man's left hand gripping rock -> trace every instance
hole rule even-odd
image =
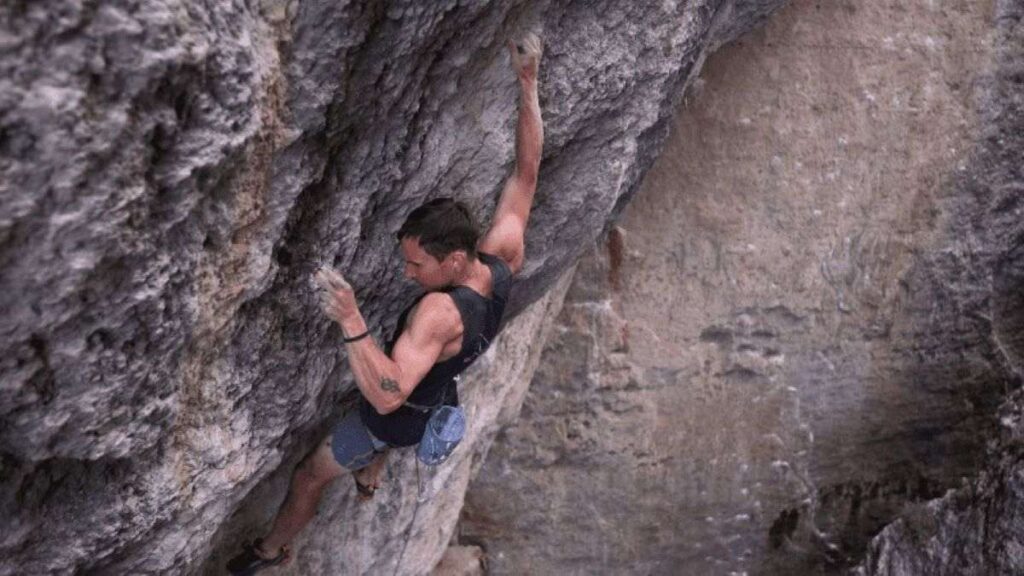
[[[359,312],[354,290],[341,274],[331,268],[323,267],[315,275],[316,282],[323,290],[320,297],[322,309],[326,315],[341,325],[347,320],[357,316]]]

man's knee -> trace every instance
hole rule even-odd
[[[294,483],[306,487],[319,488],[334,479],[342,475],[345,471],[336,461],[330,449],[329,442],[321,445],[307,456],[296,469],[293,477]]]

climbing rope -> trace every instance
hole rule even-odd
[[[392,576],[397,576],[399,567],[401,566],[408,543],[411,537],[411,533],[414,527],[419,508],[422,501],[423,485],[420,472],[420,465],[419,458],[415,458],[416,464],[417,490],[417,496],[413,514],[408,531],[405,535],[402,548]]]

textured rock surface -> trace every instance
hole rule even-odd
[[[841,571],[861,559],[870,538],[894,518],[976,474],[997,424],[994,415],[1007,389],[1018,384],[1024,288],[1018,266],[1024,235],[1024,182],[1019,125],[1006,123],[1008,101],[1019,115],[1021,58],[1001,55],[999,46],[1015,41],[996,30],[1018,24],[1020,2],[901,3],[884,0],[825,2],[805,0],[788,4],[763,29],[714,55],[675,122],[675,133],[620,223],[623,227],[581,264],[516,426],[500,436],[467,498],[461,540],[486,548],[492,573],[593,573],[599,570],[653,574],[802,574]],[[1005,510],[992,523],[1006,535],[1021,531],[1019,506]],[[1006,466],[987,480],[988,502],[998,506],[1010,471]],[[897,532],[882,554],[913,550]],[[933,564],[894,574],[928,574],[944,557],[936,553]],[[979,515],[974,508],[960,520],[967,525]]]
[[[453,546],[448,549],[430,576],[480,576],[485,573],[483,564],[484,554],[481,548],[473,546]]]
[[[981,475],[967,486],[952,492],[943,498],[924,503],[907,511],[873,540],[866,561],[853,573],[859,576],[875,575],[894,576],[934,575],[939,576],[1013,576],[1024,573],[1024,429],[1023,396],[1018,393],[1009,400],[1002,413],[1007,429],[995,452],[994,460]]]
[[[977,248],[970,270],[988,282],[991,290],[987,313],[1002,356],[1019,381],[1024,375],[1024,1],[1000,0],[996,5],[998,60],[992,79],[985,85],[987,127],[967,170],[956,180],[957,205],[962,216],[955,228],[966,237],[974,237]],[[1024,395],[1020,390],[1010,395],[998,413],[1003,432],[990,449],[990,461],[979,478],[963,488],[913,510],[887,528],[872,542],[869,555],[857,573],[863,576],[907,576],[921,574],[959,576],[1013,575],[1024,573]]]
[[[307,278],[322,260],[343,269],[357,287],[369,324],[385,332],[412,295],[402,282],[392,234],[409,210],[427,197],[456,194],[486,216],[511,165],[515,91],[502,42],[518,30],[537,27],[547,40],[540,91],[548,135],[525,273],[516,288],[514,311],[539,300],[624,205],[658,151],[683,85],[710,50],[757,22],[783,0],[703,0],[646,4],[611,2],[360,2],[252,0],[206,3],[170,1],[17,0],[0,4],[0,375],[0,506],[6,519],[0,535],[0,573],[187,573],[203,570],[274,510],[290,467],[338,413],[337,400],[351,385],[333,327],[320,316]],[[356,513],[345,490],[334,493],[302,549],[301,567],[329,571],[356,566],[361,570],[424,572],[437,557],[462,494],[455,491],[417,508],[410,485],[410,458],[393,461],[394,491]],[[542,326],[526,318],[511,347],[534,343]],[[456,488],[465,484],[470,467],[465,459],[444,472]],[[399,533],[411,525],[416,536],[398,561]],[[483,433],[466,453],[481,454],[490,436]]]

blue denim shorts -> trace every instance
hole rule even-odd
[[[371,434],[361,420],[358,409],[352,409],[332,431],[331,442],[331,448],[336,461],[348,471],[358,470],[369,465],[376,455],[386,450],[388,445]]]

